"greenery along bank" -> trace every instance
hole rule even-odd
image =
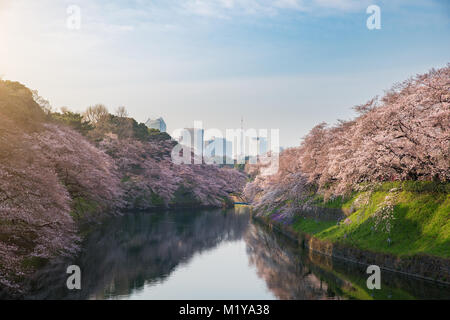
[[[377,264],[384,268],[444,282],[450,283],[450,195],[448,191],[450,184],[421,183],[406,181],[367,186],[361,191],[357,191],[346,197],[338,197],[332,200],[324,201],[322,196],[310,194],[310,204],[309,209],[300,210],[288,217],[276,209],[269,212],[256,212],[268,223],[274,225],[292,237],[297,238],[312,250],[365,264]]]
[[[414,182],[406,181],[380,184],[365,191],[354,192],[350,197],[339,197],[330,201],[321,202],[319,197],[315,200],[318,207],[341,209],[346,217],[337,223],[333,221],[320,221],[309,218],[296,217],[292,227],[299,231],[309,233],[322,240],[337,241],[364,249],[404,256],[418,254],[427,254],[450,259],[450,193],[444,191],[450,189],[450,184],[438,184],[431,182]]]

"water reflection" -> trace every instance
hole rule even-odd
[[[338,298],[334,292],[329,290],[328,284],[312,272],[308,265],[305,265],[305,260],[301,258],[301,253],[291,241],[280,236],[277,236],[259,224],[250,224],[248,231],[244,237],[248,246],[247,251],[249,255],[250,262],[256,266],[258,275],[264,279],[268,287],[275,295],[279,299],[304,299],[308,300],[315,299],[323,299]]]
[[[31,284],[33,292],[28,299],[91,299],[130,298],[134,299],[177,298],[263,299],[270,298],[286,299],[395,298],[450,298],[449,288],[421,281],[383,273],[381,290],[372,297],[372,292],[365,287],[366,276],[364,268],[335,261],[330,258],[305,251],[295,243],[273,232],[263,225],[251,220],[248,209],[243,206],[228,210],[185,210],[178,212],[130,214],[113,220],[92,232],[84,244],[82,254],[75,261],[67,260],[54,261],[36,274]],[[69,291],[65,286],[67,275],[64,270],[71,264],[80,265],[82,272],[82,291]]]
[[[450,286],[443,285],[383,270],[381,278],[381,290],[369,290],[366,285],[367,277],[366,270],[367,266],[347,262],[307,250],[290,239],[271,230],[257,221],[250,224],[245,237],[247,243],[250,261],[257,266],[258,273],[265,281],[267,285],[278,299],[398,299],[450,299]]]
[[[219,243],[241,239],[248,226],[248,211],[213,210],[197,211],[185,210],[181,212],[173,212],[143,213],[131,214],[115,219],[104,225],[90,235],[84,246],[81,256],[74,261],[62,260],[56,261],[37,273],[32,283],[34,293],[28,298],[49,299],[72,299],[107,298],[120,295],[125,296],[135,291],[143,288],[145,283],[151,282],[156,283],[164,281],[178,265],[188,261],[193,254],[216,247]],[[82,272],[81,290],[77,291],[66,290],[65,283],[67,276],[64,269],[71,264],[80,265]]]

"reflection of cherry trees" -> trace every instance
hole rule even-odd
[[[235,213],[234,209],[224,210],[184,211],[152,214],[148,213],[127,215],[113,220],[95,232],[88,238],[81,255],[77,261],[67,260],[51,264],[37,274],[35,279],[34,298],[86,298],[90,297],[103,298],[110,296],[125,295],[143,288],[144,284],[162,281],[180,264],[186,262],[196,253],[212,249],[223,241],[234,241],[242,238],[248,224],[248,212]],[[65,287],[66,274],[64,268],[73,263],[78,264],[83,271],[82,288],[80,292],[73,292],[69,294]]]
[[[93,232],[86,241],[78,259],[63,258],[48,265],[37,273],[31,283],[33,290],[27,298],[82,299],[91,298],[99,299],[126,296],[143,290],[144,286],[164,282],[179,265],[189,262],[194,254],[213,249],[223,241],[238,241],[243,238],[246,243],[248,259],[276,297],[283,299],[334,299],[355,292],[357,286],[364,289],[367,277],[365,266],[339,261],[327,256],[308,251],[259,223],[249,223],[248,208],[236,208],[227,210],[185,211],[134,214],[114,218]],[[392,291],[406,292],[413,297],[422,298],[448,298],[448,290],[440,288],[434,283],[426,281],[414,281],[408,277],[403,278],[396,274],[383,273],[383,298],[392,297]],[[72,264],[80,265],[82,272],[82,291],[70,292],[65,288],[66,274],[66,267]],[[214,275],[214,265],[211,272],[208,276]],[[205,281],[202,276],[197,281]]]
[[[300,252],[283,242],[280,242],[278,238],[255,224],[251,224],[248,231],[245,236],[250,263],[255,265],[259,277],[264,279],[269,290],[271,290],[277,298],[285,300],[298,299],[305,299],[309,300],[334,298],[334,294],[328,290],[328,284],[312,273],[309,267],[301,257]]]
[[[349,262],[304,249],[283,236],[273,232],[259,223],[249,225],[249,229],[245,236],[250,263],[255,265],[259,276],[266,281],[267,286],[279,299],[337,299],[355,297],[369,297],[375,293],[366,286],[367,275],[366,270],[367,266]],[[424,280],[416,279],[403,275],[384,271],[382,278],[382,289],[376,292],[374,298],[379,299],[403,299],[407,298],[420,299],[448,299],[450,292],[448,286],[440,286],[435,283]]]
[[[280,168],[278,173],[268,177],[258,174],[260,165],[250,169],[256,179],[246,186],[245,194],[259,208],[272,209],[283,204],[285,213],[292,207],[285,202],[291,200],[295,205],[302,204],[302,197],[310,191],[310,187],[318,188],[326,196],[341,195],[355,187],[357,183],[399,180],[436,180],[445,182],[450,180],[450,66],[414,77],[396,85],[380,99],[376,98],[363,105],[354,108],[360,114],[356,119],[349,121],[340,121],[334,126],[328,127],[324,122],[313,128],[304,139],[300,147],[285,150],[280,156]]]

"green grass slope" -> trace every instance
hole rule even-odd
[[[420,254],[427,254],[440,257],[450,258],[450,195],[447,191],[448,185],[441,185],[437,188],[427,183],[420,184],[416,183],[390,183],[384,184],[372,191],[364,191],[355,193],[346,199],[339,198],[325,203],[322,201],[321,206],[325,207],[340,208],[346,213],[348,219],[338,222],[323,222],[297,217],[292,225],[295,230],[313,235],[320,239],[343,243],[374,252],[390,253],[402,256]]]

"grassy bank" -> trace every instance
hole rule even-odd
[[[314,195],[312,201],[317,207],[341,209],[345,214],[346,218],[339,221],[321,221],[314,219],[302,217],[301,212],[295,215],[292,226],[294,230],[312,235],[318,239],[336,242],[375,252],[394,254],[400,256],[408,256],[418,254],[430,255],[445,258],[450,258],[450,203],[449,184],[435,184],[431,182],[397,182],[382,184],[370,190],[355,192],[347,197],[340,197],[324,202],[320,196]]]

